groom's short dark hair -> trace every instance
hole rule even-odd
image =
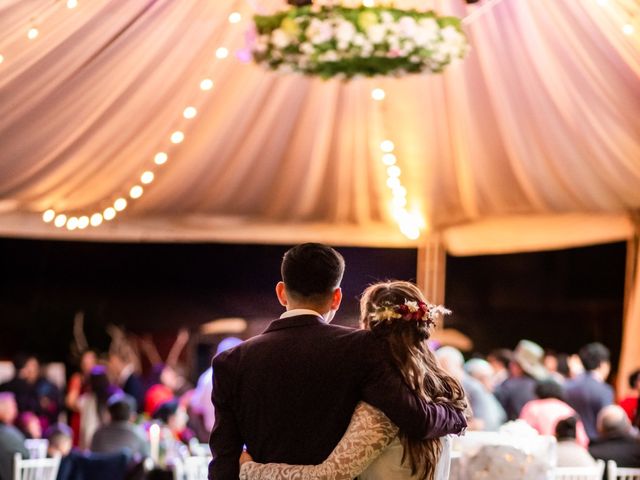
[[[333,292],[340,284],[344,273],[345,263],[341,254],[329,246],[316,243],[304,243],[296,246],[287,251],[284,256],[281,267],[282,278],[288,293],[294,297],[317,300],[323,300]]]

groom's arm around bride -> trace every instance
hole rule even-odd
[[[288,251],[283,260],[281,272],[283,281],[276,288],[278,299],[288,310],[280,319],[273,321],[264,333],[215,358],[213,362],[214,380],[213,401],[216,411],[216,419],[210,441],[213,457],[210,467],[210,478],[217,480],[234,480],[238,478],[240,453],[245,444],[255,460],[262,463],[317,464],[324,460],[342,437],[358,402],[362,400],[380,409],[406,434],[415,438],[429,438],[460,432],[466,425],[463,414],[452,407],[425,402],[409,390],[398,371],[392,366],[386,343],[378,340],[371,332],[330,325],[330,321],[340,305],[341,297],[340,283],[344,269],[344,262],[340,254],[328,246],[316,244],[302,244]]]

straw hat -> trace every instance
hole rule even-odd
[[[516,347],[514,351],[513,358],[525,372],[537,380],[545,380],[549,375],[547,369],[543,366],[544,350],[537,344],[528,340],[521,340]]]

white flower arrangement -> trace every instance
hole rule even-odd
[[[470,48],[458,17],[441,17],[430,11],[406,10],[390,7],[373,7],[342,5],[310,6],[295,7],[272,15],[254,17],[255,29],[249,38],[251,51],[256,62],[275,70],[294,71],[323,78],[386,75],[399,76],[410,73],[430,72],[439,73],[452,61],[463,58]]]

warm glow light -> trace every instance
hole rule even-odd
[[[380,88],[376,88],[372,90],[371,95],[372,99],[379,101],[383,100],[384,99],[386,95],[384,90]]]
[[[76,8],[78,5],[78,1],[76,0],[68,0],[66,4],[67,6],[67,8],[72,9]]]
[[[141,178],[140,179],[143,184],[148,184],[154,181],[154,173],[150,171],[145,171],[141,176]]]
[[[89,223],[89,218],[86,216],[81,216],[78,220],[78,228],[80,229],[84,229],[88,227]]]
[[[395,147],[393,142],[390,140],[384,140],[380,145],[381,150],[386,153],[389,153],[393,151]]]
[[[211,79],[206,78],[208,79],[204,79],[200,82],[200,86],[201,90],[206,91],[213,89],[214,83]]]
[[[4,56],[0,54],[0,64],[3,63],[4,59]]]
[[[403,186],[399,185],[400,186],[394,187],[392,192],[394,197],[406,197],[407,192],[405,188]]]
[[[33,27],[29,29],[27,33],[27,37],[31,40],[32,40],[38,37],[39,33],[39,31],[37,28]]]
[[[631,35],[634,33],[634,29],[633,25],[629,24],[625,24],[622,28],[623,33],[626,35]]]
[[[183,114],[184,118],[189,119],[190,119],[194,118],[197,114],[197,110],[194,106],[189,106],[184,109]]]
[[[400,186],[400,180],[396,177],[391,177],[387,179],[387,186],[392,189],[398,186]]]
[[[68,230],[75,230],[78,226],[78,222],[79,222],[77,217],[70,217],[67,221],[66,226]]]
[[[383,155],[382,160],[385,165],[390,166],[395,164],[397,159],[395,155],[391,153],[388,153]]]
[[[177,144],[181,143],[184,139],[184,133],[180,131],[176,131],[171,134],[171,135],[170,139],[172,143]]]
[[[104,210],[103,215],[104,220],[110,221],[111,220],[116,217],[116,211],[114,208],[110,207],[109,207]]]
[[[64,226],[66,222],[67,218],[66,215],[62,214],[60,214],[55,218],[54,223],[54,225],[59,228]]]
[[[373,0],[363,0],[362,3],[363,6],[368,7],[374,7],[375,5],[375,1]]]
[[[138,185],[134,185],[136,186],[132,187],[129,193],[131,198],[136,199],[141,197],[143,193],[143,188]]]
[[[98,213],[96,213],[91,216],[90,223],[93,227],[97,227],[98,226],[103,222],[103,218],[102,214]]]
[[[238,12],[233,12],[229,15],[228,19],[230,23],[239,23],[242,19],[242,17],[240,13]]]
[[[387,168],[387,173],[389,177],[399,177],[401,174],[401,170],[398,166],[394,165]]]
[[[44,212],[42,217],[44,222],[48,223],[52,221],[55,217],[55,211],[51,209],[48,210]]]
[[[113,205],[116,211],[123,211],[127,206],[127,200],[124,198],[119,198],[115,200],[114,205]]]
[[[168,155],[164,152],[158,152],[154,157],[154,162],[158,165],[162,165],[167,162],[168,159]]]
[[[219,59],[223,59],[227,58],[229,54],[229,50],[227,48],[223,47],[219,47],[216,51],[216,57]]]
[[[401,222],[400,225],[400,229],[403,234],[408,238],[412,240],[419,238],[420,234],[419,228],[414,224],[410,222]]]
[[[394,206],[401,208],[406,206],[407,203],[406,198],[398,196],[393,198],[393,202]]]
[[[599,5],[603,6],[607,4],[607,0],[597,0],[597,2]]]

